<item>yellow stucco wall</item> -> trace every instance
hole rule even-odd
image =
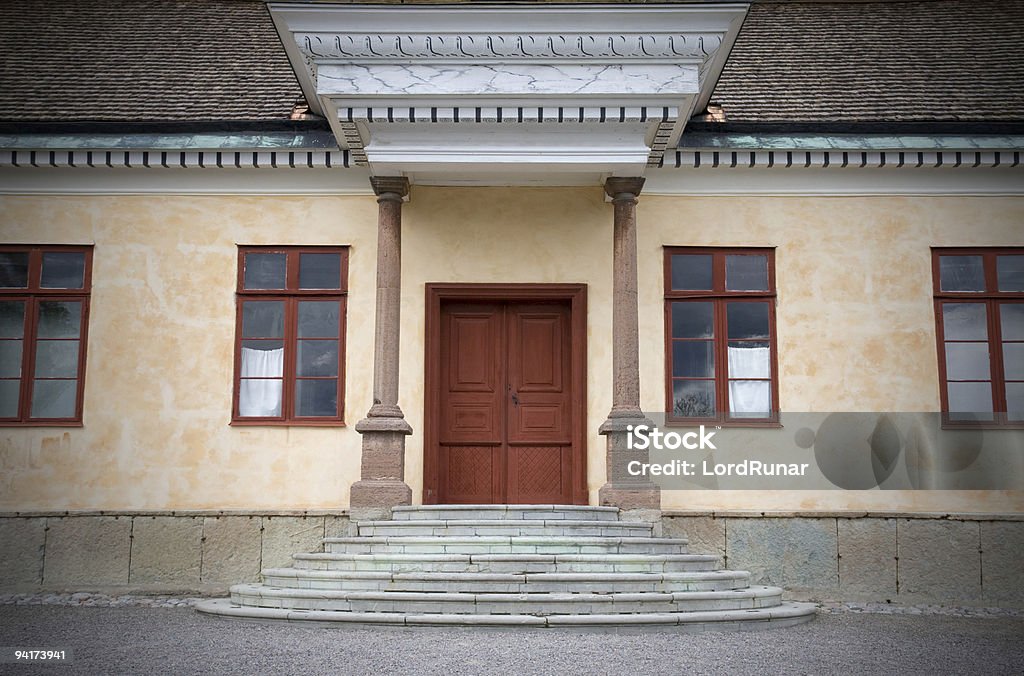
[[[9,243],[96,243],[83,428],[0,429],[0,510],[115,509],[305,509],[346,507],[349,484],[359,476],[359,436],[351,427],[368,409],[371,397],[376,209],[372,196],[9,196],[0,198],[0,240]],[[930,245],[1024,245],[1024,197],[641,197],[639,229],[642,404],[648,410],[664,409],[662,245],[777,246],[778,333],[782,410],[937,410],[938,387],[931,289]],[[593,503],[604,480],[604,439],[595,432],[610,407],[611,209],[599,188],[416,188],[404,210],[401,404],[415,432],[408,440],[407,481],[418,499],[422,489],[424,284],[428,282],[580,282],[588,284],[588,482]],[[237,244],[351,244],[345,429],[229,427]],[[890,511],[1024,511],[1021,492],[709,492],[665,492],[662,505],[671,509],[876,509]]]

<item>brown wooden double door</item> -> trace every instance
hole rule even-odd
[[[449,302],[441,303],[437,439],[438,503],[568,504],[573,502],[573,398],[571,314],[570,302]]]

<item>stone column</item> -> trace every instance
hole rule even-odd
[[[401,217],[402,201],[409,191],[408,179],[401,177],[373,177],[369,180],[379,200],[374,360],[373,403],[364,419],[358,422],[355,428],[362,436],[361,479],[351,486],[350,510],[353,520],[387,519],[393,506],[411,504],[411,489],[404,481],[405,437],[413,432],[398,404],[399,381],[401,279]]]
[[[612,358],[613,362],[613,401],[608,417],[598,431],[606,437],[608,482],[599,491],[600,504],[617,506],[624,510],[645,510],[637,514],[660,509],[660,489],[644,478],[629,476],[625,469],[630,460],[648,461],[648,451],[629,450],[627,440],[629,427],[653,422],[645,418],[640,407],[639,350],[639,322],[638,307],[636,210],[637,198],[644,184],[644,178],[613,178],[606,180],[605,191],[612,199],[614,208]]]

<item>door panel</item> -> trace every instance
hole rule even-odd
[[[440,332],[439,454],[439,502],[462,503],[572,503],[572,414],[570,308],[567,303],[502,303],[449,303],[441,305]]]

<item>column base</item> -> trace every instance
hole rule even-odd
[[[404,481],[405,439],[412,431],[411,426],[402,417],[399,409],[397,417],[368,417],[356,423],[356,429],[362,436],[361,479],[352,485],[350,495],[350,515],[353,520],[358,521],[389,519],[393,506],[412,504],[412,490]]]
[[[660,514],[661,502],[661,488],[644,477],[631,476],[628,471],[629,462],[636,461],[643,463],[649,462],[649,450],[629,449],[629,430],[641,425],[654,426],[653,422],[645,417],[639,410],[613,410],[599,429],[599,433],[606,436],[607,449],[606,462],[608,482],[599,489],[599,504],[605,506],[615,506],[623,510],[643,510],[637,516],[645,521],[651,515],[656,516]]]
[[[350,517],[354,522],[364,521],[385,520],[390,519],[392,508],[399,505],[410,505],[412,501],[412,489],[402,481],[373,479],[359,481],[351,486],[350,499]]]

